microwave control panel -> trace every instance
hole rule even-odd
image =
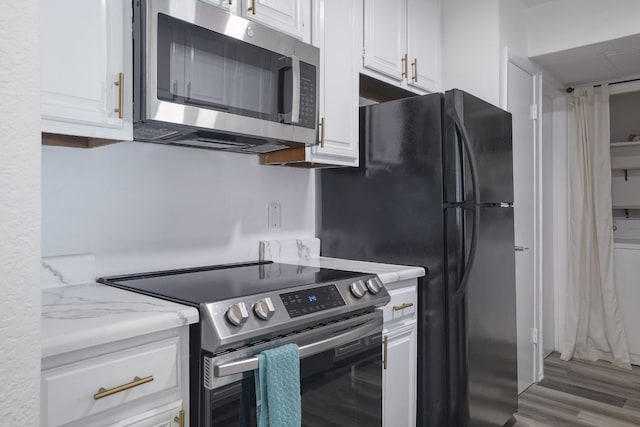
[[[336,286],[337,285],[331,285],[282,294],[279,295],[290,317],[292,318],[324,310],[346,305]]]
[[[316,67],[304,62],[300,62],[300,71],[301,77],[300,86],[300,114],[298,126],[314,129],[316,125],[317,110],[316,112],[317,97]]]

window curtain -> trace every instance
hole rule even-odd
[[[569,242],[566,316],[561,358],[567,360],[574,358],[594,361],[600,359],[609,361],[617,366],[631,369],[624,326],[617,299],[614,270],[614,255],[612,221],[610,149],[609,104],[608,84],[601,87],[578,88],[574,91],[569,110]]]

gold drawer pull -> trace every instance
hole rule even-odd
[[[132,382],[115,387],[111,389],[100,388],[94,396],[95,401],[96,400],[118,393],[141,385],[150,382],[154,380],[153,376],[149,376],[142,378],[136,376]]]
[[[178,424],[179,427],[184,427],[185,419],[185,414],[184,410],[182,410],[179,412],[179,416],[174,417],[174,422]]]
[[[398,306],[393,306],[393,311],[399,311],[409,307],[411,307],[415,304],[411,303],[404,303]]]
[[[114,85],[118,87],[118,107],[113,111],[118,113],[118,118],[123,118],[123,114],[124,92],[124,73],[120,72],[118,75],[118,81],[114,82]]]

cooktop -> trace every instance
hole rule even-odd
[[[203,303],[215,302],[307,285],[337,281],[363,275],[361,273],[307,266],[268,262],[237,264],[218,266],[211,266],[107,277],[98,279],[100,283],[159,297],[190,305],[198,306]]]

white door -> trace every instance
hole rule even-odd
[[[311,9],[311,4],[310,0],[246,0],[247,7],[244,9],[242,15],[248,19],[268,25],[280,31],[285,32],[310,44],[311,36],[311,27],[310,23]]]
[[[407,79],[409,85],[419,89],[434,92],[438,90],[439,84],[440,54],[440,0],[409,0],[407,14],[407,38],[409,69]]]
[[[383,367],[383,427],[412,427],[416,425],[416,389],[415,385],[416,369],[415,359],[417,355],[416,345],[417,341],[417,327],[415,322],[409,325],[392,329],[385,333],[386,345],[386,363]]]
[[[535,381],[535,347],[532,341],[532,332],[535,327],[535,271],[534,267],[535,241],[535,176],[534,172],[535,146],[535,122],[532,118],[531,107],[534,103],[535,78],[532,74],[509,62],[508,69],[508,110],[513,114],[513,157],[514,191],[514,210],[516,257],[516,295],[518,359],[518,393],[522,392]]]
[[[554,197],[553,148],[553,99],[545,94],[542,105],[542,165],[543,171],[541,179],[542,183],[543,227],[543,234],[542,261],[544,268],[542,280],[542,307],[543,311],[542,320],[543,329],[542,338],[542,356],[546,357],[553,351],[555,340],[554,334],[555,322],[554,270],[554,265],[557,261],[554,245],[554,235],[553,220],[555,203]]]
[[[364,4],[364,67],[383,74],[397,81],[404,80],[403,72],[408,71],[406,40],[407,5],[405,0],[398,1],[378,0],[366,0]]]

